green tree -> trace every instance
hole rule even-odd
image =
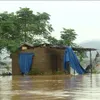
[[[62,43],[65,45],[72,46],[76,45],[72,42],[76,39],[77,34],[76,34],[74,29],[69,29],[63,28],[63,31],[61,31],[61,37]]]
[[[23,41],[28,42],[33,42],[35,38],[36,40],[41,38],[44,39],[49,35],[50,35],[50,34],[53,30],[53,29],[50,23],[49,24],[50,16],[50,15],[44,12],[42,13],[37,12],[37,14],[33,14],[33,11],[28,8],[20,8],[20,10],[16,12],[17,18],[17,20],[20,26],[20,34],[23,36],[21,36]]]
[[[52,26],[49,22],[50,18],[50,15],[45,12],[41,13],[37,12],[36,14],[33,14],[33,11],[28,8],[20,8],[20,10],[15,13],[7,13],[9,12],[0,13],[0,49],[5,48],[11,52],[15,51],[20,45],[21,44],[25,42],[28,42],[32,44],[36,44],[45,43],[43,42],[47,41],[47,35],[48,37],[53,30]],[[41,42],[40,40],[41,38]]]
[[[49,43],[53,45],[63,45],[61,46],[65,45],[69,46],[78,47],[78,45],[74,43],[74,41],[76,38],[77,34],[76,34],[74,29],[69,29],[63,28],[63,32],[62,30],[61,33],[60,39],[56,39],[55,37],[49,36],[48,35],[48,39],[47,37]]]
[[[55,37],[51,36],[48,36],[47,39],[49,43],[49,44],[54,45],[58,45],[59,39],[58,41]]]
[[[0,50],[4,48],[9,48],[9,46],[10,46],[12,41],[16,41],[18,38],[20,34],[19,29],[19,27],[16,22],[16,16],[15,18],[14,13],[7,14],[9,13],[7,12],[3,12],[5,13],[0,13]],[[17,41],[16,43],[18,43]]]

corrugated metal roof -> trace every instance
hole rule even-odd
[[[78,51],[82,50],[85,51],[94,51],[98,49],[93,48],[88,48],[76,47],[72,47],[73,50]],[[52,48],[62,49],[66,49],[67,46],[49,46]]]
[[[66,49],[67,46],[61,46],[55,45],[45,44],[41,44],[36,46],[32,46],[34,45],[27,43],[22,44],[20,47],[22,47],[24,45],[28,46],[32,48],[41,47],[47,47],[60,49]],[[73,50],[78,51],[82,51],[80,50],[87,51],[96,51],[98,49],[93,48],[89,48],[77,47],[72,47]]]

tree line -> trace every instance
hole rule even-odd
[[[74,39],[75,40],[77,35],[74,29],[69,29],[63,28],[61,32],[60,39],[57,39],[50,34],[54,31],[54,30],[51,23],[49,22],[50,20],[50,15],[48,13],[44,12],[43,13],[37,12],[36,14],[29,8],[20,8],[19,10],[14,13],[15,12],[10,13],[6,12],[0,13],[0,50],[3,50],[1,49],[6,48],[9,52],[13,52],[17,50],[20,45],[26,42],[31,43],[29,44],[37,45],[45,43],[48,43],[54,45],[58,45],[75,46],[73,47],[78,46],[78,45],[74,43]]]

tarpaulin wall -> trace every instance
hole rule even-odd
[[[68,66],[67,67],[66,63],[69,62],[71,66],[77,73],[82,74],[86,73],[86,72],[82,67],[80,64],[80,63],[76,55],[73,51],[71,47],[67,47],[64,54],[64,70],[66,70]]]
[[[19,63],[20,69],[22,74],[26,74],[30,71],[32,63],[32,58],[34,54],[32,53],[20,53],[19,56]]]

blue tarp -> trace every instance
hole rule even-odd
[[[64,58],[64,70],[67,70],[67,67],[66,62],[69,62],[71,66],[74,70],[76,70],[77,73],[82,74],[86,73],[86,72],[82,67],[80,64],[80,63],[77,57],[73,51],[71,47],[67,47],[65,51]]]
[[[34,54],[32,53],[20,53],[19,56],[19,63],[20,69],[22,74],[26,74],[30,71],[32,63],[32,58]]]

